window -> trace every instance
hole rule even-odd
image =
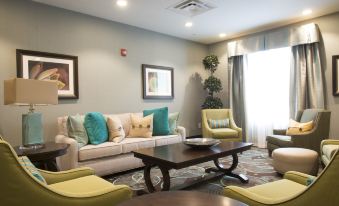
[[[254,53],[247,55],[247,66],[244,71],[246,122],[246,134],[249,141],[260,147],[266,147],[266,136],[272,133],[273,129],[282,128],[286,128],[289,120],[289,94],[291,51],[290,47],[277,49]]]

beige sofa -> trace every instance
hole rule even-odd
[[[172,144],[182,142],[186,137],[185,128],[178,126],[177,130],[178,134],[174,135],[160,136],[155,136],[151,138],[125,138],[121,143],[107,142],[97,145],[87,145],[78,149],[78,143],[72,138],[68,137],[67,125],[66,125],[68,117],[58,117],[58,134],[55,139],[55,142],[60,143],[66,143],[70,145],[66,154],[58,158],[57,159],[57,164],[61,171],[86,166],[93,168],[98,176],[102,176],[128,170],[144,166],[140,159],[134,157],[131,151],[143,148],[149,148],[157,146]],[[110,117],[117,116],[121,121],[127,137],[128,135],[131,122],[130,117],[131,113],[127,113],[123,114],[103,115],[106,117]],[[139,117],[143,115],[138,112]]]

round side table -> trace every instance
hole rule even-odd
[[[13,147],[16,152],[18,156],[27,156],[38,168],[51,171],[59,171],[59,170],[56,163],[56,157],[62,156],[62,155],[66,154],[67,150],[69,146],[68,144],[51,142],[48,142],[44,143],[43,147],[35,149],[23,149],[19,146]]]
[[[119,206],[177,206],[247,206],[247,204],[242,203],[236,200],[231,199],[226,197],[199,192],[187,191],[170,191],[166,192],[159,192],[141,196],[133,198],[129,200],[118,205]]]

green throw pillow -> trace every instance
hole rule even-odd
[[[154,109],[148,110],[144,110],[143,112],[143,116],[145,117],[149,115],[154,114],[153,117],[153,136],[169,135],[170,131],[168,117],[168,108],[166,107],[163,108]]]
[[[89,139],[84,126],[84,117],[79,116],[81,115],[76,115],[74,116],[69,116],[67,121],[67,125],[69,137],[74,138],[78,143],[78,147],[80,148],[88,144]]]
[[[212,129],[223,128],[227,128],[231,127],[229,125],[229,120],[228,118],[226,119],[222,119],[218,120],[208,119],[208,123],[210,128]]]
[[[20,164],[34,176],[37,180],[43,182],[41,183],[47,184],[47,183],[44,178],[41,174],[37,169],[26,156],[20,156],[22,157],[18,157],[19,161]]]
[[[179,117],[179,112],[175,112],[177,113],[170,113],[169,115],[168,122],[169,120],[169,125],[170,133],[168,134],[177,134],[177,129]]]
[[[108,139],[108,131],[105,118],[101,113],[96,112],[92,112],[87,114],[86,113],[84,124],[89,140],[90,143],[95,145],[103,143],[107,141]]]

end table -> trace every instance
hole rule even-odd
[[[56,157],[62,156],[62,155],[66,154],[67,150],[69,146],[68,144],[51,142],[48,142],[44,143],[43,147],[35,149],[23,149],[19,146],[13,147],[16,152],[18,156],[26,156],[31,160],[33,164],[37,166],[38,168],[51,171],[59,171],[59,170],[56,163]]]

